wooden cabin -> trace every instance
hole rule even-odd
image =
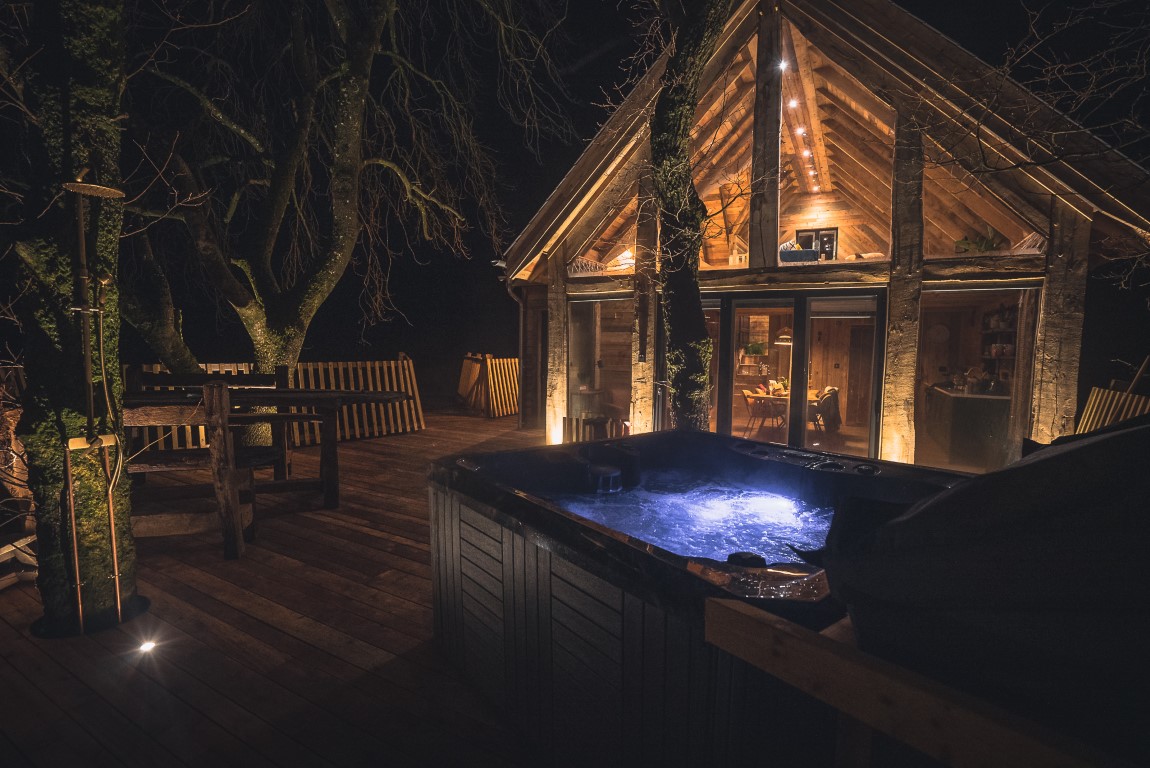
[[[974,471],[992,470],[1018,457],[1023,437],[1044,442],[1074,429],[1087,274],[1108,242],[1148,236],[1150,209],[1146,171],[941,34],[886,0],[748,0],[735,9],[704,76],[693,139],[694,184],[711,213],[700,258],[700,284],[714,345],[711,428],[718,432],[837,452]],[[663,63],[658,62],[617,110],[505,254],[507,277],[521,304],[521,420],[544,428],[551,443],[563,440],[565,419],[625,420],[633,433],[665,426],[658,266],[658,225],[649,189],[649,122]],[[833,391],[838,425],[821,418],[821,398]]]

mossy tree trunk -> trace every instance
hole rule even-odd
[[[731,13],[731,0],[710,0],[681,4],[673,0],[659,4],[673,32],[673,47],[662,79],[663,83],[651,121],[653,184],[660,217],[660,253],[667,352],[666,357],[671,422],[676,429],[709,429],[711,340],[708,334],[699,291],[698,270],[707,210],[694,185],[690,160],[691,135],[703,71],[715,50],[721,32]]]
[[[123,10],[122,0],[45,0],[32,6],[31,48],[40,50],[32,59],[25,96],[36,119],[26,147],[24,221],[16,229],[14,246],[28,288],[17,307],[23,326],[27,390],[18,431],[29,456],[29,482],[36,502],[40,590],[44,613],[41,629],[48,633],[67,633],[78,629],[72,543],[67,512],[64,468],[67,439],[87,436],[84,360],[76,284],[79,248],[75,206],[86,206],[87,260],[93,288],[89,301],[104,312],[91,314],[91,354],[94,370],[97,435],[117,432],[105,401],[118,408],[120,390],[118,354],[119,306],[115,279],[123,208],[119,201],[84,198],[62,191],[61,185],[89,168],[85,181],[115,186],[119,183],[120,101],[124,85]],[[100,451],[71,451],[72,491],[76,513],[76,541],[86,629],[116,622],[116,574],[113,565],[107,481]],[[135,602],[135,560],[126,483],[115,482],[113,489],[121,598],[126,606]],[[113,471],[118,456],[110,450]]]

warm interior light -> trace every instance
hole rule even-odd
[[[140,645],[139,650],[142,652],[150,652],[156,647],[156,643],[153,641],[146,641]]]
[[[786,61],[785,60],[779,62],[779,69],[784,71],[786,70],[788,65]]]
[[[799,127],[796,131],[797,135],[802,136],[804,136],[806,132],[804,127]]]
[[[810,170],[809,172],[808,170],[808,175],[813,177],[814,176],[816,175],[816,171],[812,170]]]
[[[817,185],[813,187],[813,191],[817,192],[820,191],[821,187]]]
[[[777,346],[792,346],[792,338],[791,334],[792,332],[790,328],[782,328],[774,343]]]
[[[633,253],[630,249],[626,249],[612,260],[608,265],[608,269],[616,270],[634,267],[635,261]]]
[[[797,107],[799,103],[797,99],[792,99],[788,102],[788,106],[791,108],[797,108]]]
[[[804,149],[802,152],[802,156],[805,157],[810,157],[812,152],[808,149]]]

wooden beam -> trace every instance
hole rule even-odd
[[[1054,766],[1068,768],[1110,764],[1109,760],[1085,746],[1040,727],[1006,711],[837,641],[738,601],[710,598],[705,602],[705,641],[794,687],[858,721],[949,766]]]
[[[781,16],[777,4],[766,0],[761,0],[756,63],[756,88],[752,142],[752,162],[749,247],[749,268],[753,270],[778,267],[778,259],[780,183],[780,136],[782,113],[782,72],[777,65],[780,57]]]
[[[888,136],[892,135],[895,112],[892,106],[881,99],[834,63],[829,61],[826,65],[817,68],[813,71],[826,82],[828,89],[819,89],[825,96],[832,97],[837,101],[844,104],[853,103],[850,110],[855,112],[854,106],[862,110],[868,122],[874,121],[876,127],[880,125],[885,129]],[[828,93],[832,88],[835,93]]]
[[[880,458],[912,464],[915,457],[914,406],[916,394],[923,255],[923,168],[924,160],[922,138],[910,115],[901,109],[896,116],[894,158],[892,173],[892,210],[886,353],[886,366],[884,371],[880,444]]]
[[[970,141],[956,139],[954,157],[969,168],[975,158],[990,156],[992,164],[1008,165],[1020,161],[1017,152],[988,128],[980,133],[987,141],[977,141],[968,126],[968,114],[927,85],[920,77],[936,80],[921,63],[906,61],[905,52],[891,43],[890,31],[875,28],[877,18],[888,18],[890,24],[897,25],[891,13],[901,14],[900,19],[914,19],[887,2],[881,9],[874,0],[865,0],[848,8],[835,0],[798,0],[787,5],[787,18],[829,58],[850,71],[872,92],[881,98],[892,100],[899,97],[916,100],[916,105],[925,108],[918,114],[920,125],[930,125],[930,135],[937,135],[943,127],[953,127],[970,134]],[[1052,194],[1066,193],[1065,189],[1041,169],[1018,166],[988,174],[986,184],[1026,221],[1042,221],[1034,202]]]
[[[924,261],[924,280],[939,282],[958,282],[971,283],[975,281],[1032,281],[1043,278],[1046,270],[1046,255],[1027,254],[1005,255],[956,256],[952,258],[940,259],[932,259]]]
[[[549,444],[561,442],[563,417],[567,415],[568,403],[568,351],[569,337],[567,303],[567,261],[565,252],[558,251],[549,255],[546,260],[548,272],[548,285],[547,308],[548,313],[545,436]]]
[[[707,292],[721,292],[746,288],[792,290],[882,286],[889,280],[889,266],[886,261],[871,261],[821,262],[813,264],[798,264],[783,266],[769,271],[769,282],[765,283],[763,273],[746,270],[715,270],[700,272],[699,278],[702,289]]]
[[[1051,226],[1046,259],[1046,277],[1041,304],[1035,346],[1035,364],[1032,407],[1033,411],[1032,438],[1043,443],[1074,432],[1074,420],[1077,404],[1077,382],[1080,357],[1088,263],[1091,222],[1059,200],[1052,205]]]
[[[639,206],[637,220],[633,298],[635,318],[632,334],[631,377],[631,430],[633,434],[649,432],[654,429],[657,400],[655,395],[656,363],[656,326],[658,299],[656,266],[658,259],[658,222],[657,207],[648,170],[637,181]]]
[[[713,102],[707,110],[697,110],[696,124],[692,132],[693,154],[692,163],[698,155],[706,154],[707,148],[717,141],[722,125],[735,119],[742,120],[741,112],[751,113],[751,94],[755,87],[755,82],[752,77],[744,79],[737,73],[730,81],[721,84],[717,83],[713,86],[717,92],[715,95],[708,94],[708,101]]]
[[[792,79],[798,92],[798,105],[796,109],[800,112],[809,140],[814,168],[818,175],[811,187],[818,186],[825,190],[833,187],[833,179],[828,162],[818,106],[818,100],[814,82],[809,43],[790,25],[783,23],[782,28],[782,37],[783,53],[793,64],[784,75]],[[785,111],[789,114],[793,111],[788,107]]]
[[[731,130],[715,151],[705,156],[701,155],[692,160],[693,171],[695,175],[695,185],[701,196],[705,196],[712,185],[740,174],[746,169],[746,164],[751,161],[752,154],[750,133],[753,129],[753,113],[747,110],[740,118],[737,124],[733,124]],[[700,166],[705,162],[708,166],[700,172]]]

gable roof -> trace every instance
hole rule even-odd
[[[795,165],[783,185],[808,195],[821,189],[814,182],[826,178],[822,199],[827,207],[852,208],[860,243],[883,243],[889,229],[889,180],[881,173],[893,132],[894,104],[912,110],[928,139],[928,151],[951,160],[928,169],[936,190],[953,182],[981,193],[962,201],[948,197],[933,207],[936,230],[953,241],[974,221],[991,223],[1013,240],[1031,230],[1045,235],[1050,200],[1057,195],[1104,231],[1133,230],[1145,237],[1150,228],[1150,194],[1144,169],[917,18],[887,0],[789,0],[780,11],[796,33],[784,36],[784,50],[801,64],[783,90],[810,96],[798,121],[819,126],[808,142],[809,179]],[[661,58],[635,87],[505,253],[507,274],[514,280],[530,274],[532,262],[571,235],[583,215],[602,203],[612,180],[644,156],[649,114],[657,95],[664,62]],[[721,77],[733,80],[732,70],[746,68],[744,47],[758,27],[758,0],[746,0],[735,9],[704,77],[702,94]],[[1058,141],[1053,148],[1028,139],[1020,126],[1037,126]],[[794,128],[784,116],[783,153],[798,156]],[[749,158],[730,157],[727,163],[749,163]],[[724,84],[722,93],[735,93]]]

